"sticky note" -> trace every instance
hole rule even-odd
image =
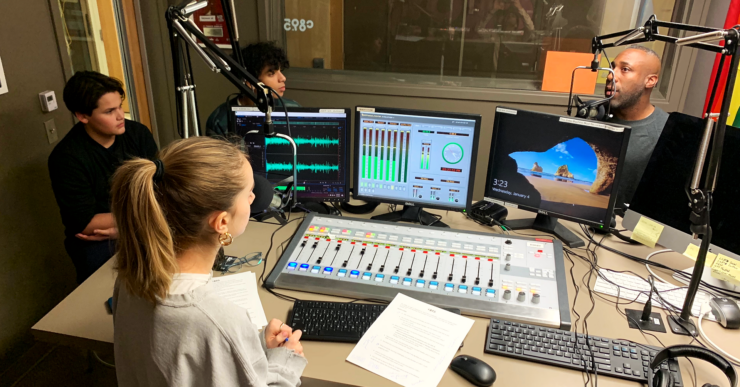
[[[574,69],[579,66],[590,66],[594,54],[587,53],[547,51],[545,61],[545,66],[542,85],[542,91],[547,91],[569,93]],[[576,70],[573,86],[573,93],[578,94],[594,94],[597,77],[597,73],[586,69]]]
[[[631,239],[650,247],[654,247],[658,240],[664,228],[664,226],[648,218],[643,216],[639,221],[631,235]]]
[[[723,255],[719,254],[711,267],[711,276],[720,280],[727,281],[735,285],[740,285],[740,261],[734,259]]]
[[[686,249],[683,255],[690,258],[696,262],[698,255],[700,247],[693,244],[689,244]],[[711,267],[717,255],[710,252],[707,252],[705,263],[705,267]]]

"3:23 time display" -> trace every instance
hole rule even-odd
[[[508,186],[508,181],[506,180],[497,179],[493,179],[493,181],[492,183],[494,187],[507,188]]]

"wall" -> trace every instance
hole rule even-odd
[[[1,1],[0,6],[0,52],[10,93],[0,95],[0,268],[0,296],[0,328],[0,374],[18,353],[27,347],[30,327],[67,295],[75,287],[75,275],[73,266],[63,247],[63,228],[48,176],[47,159],[54,145],[48,143],[43,122],[54,118],[60,140],[73,125],[72,115],[65,109],[61,99],[65,78],[60,58],[48,1]],[[59,101],[60,109],[51,113],[42,113],[37,93],[53,89]]]

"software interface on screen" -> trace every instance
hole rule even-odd
[[[349,119],[349,110],[341,109],[313,109],[313,111],[294,111],[289,108],[290,127],[293,139],[297,147],[297,168],[299,200],[307,199],[329,201],[347,199],[348,185],[348,155],[347,142]],[[250,157],[254,172],[265,176],[269,181],[276,183],[292,175],[293,148],[287,140],[277,137],[267,137],[261,134],[265,123],[265,115],[256,109],[246,108],[234,108],[240,110],[232,111],[236,133],[243,138]],[[284,112],[273,112],[272,116],[275,132],[288,134]],[[245,134],[254,129],[260,130],[260,134]]]
[[[494,135],[485,196],[501,204],[506,203],[543,214],[602,224],[609,222],[615,199],[621,160],[626,149],[630,129],[621,126],[552,115],[502,108],[497,108],[494,126]]]
[[[456,209],[466,209],[471,166],[476,120],[358,111],[360,126],[355,128],[355,136],[359,136],[359,145],[356,157],[359,195],[398,202],[412,202],[419,206],[430,204]]]

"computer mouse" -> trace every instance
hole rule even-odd
[[[495,370],[486,363],[476,358],[465,355],[460,355],[453,359],[450,365],[450,368],[473,384],[480,387],[487,387],[492,385],[496,378]]]
[[[740,308],[735,301],[729,299],[727,298],[715,297],[710,300],[710,305],[712,313],[720,324],[722,327],[729,329],[736,329],[740,328]]]

